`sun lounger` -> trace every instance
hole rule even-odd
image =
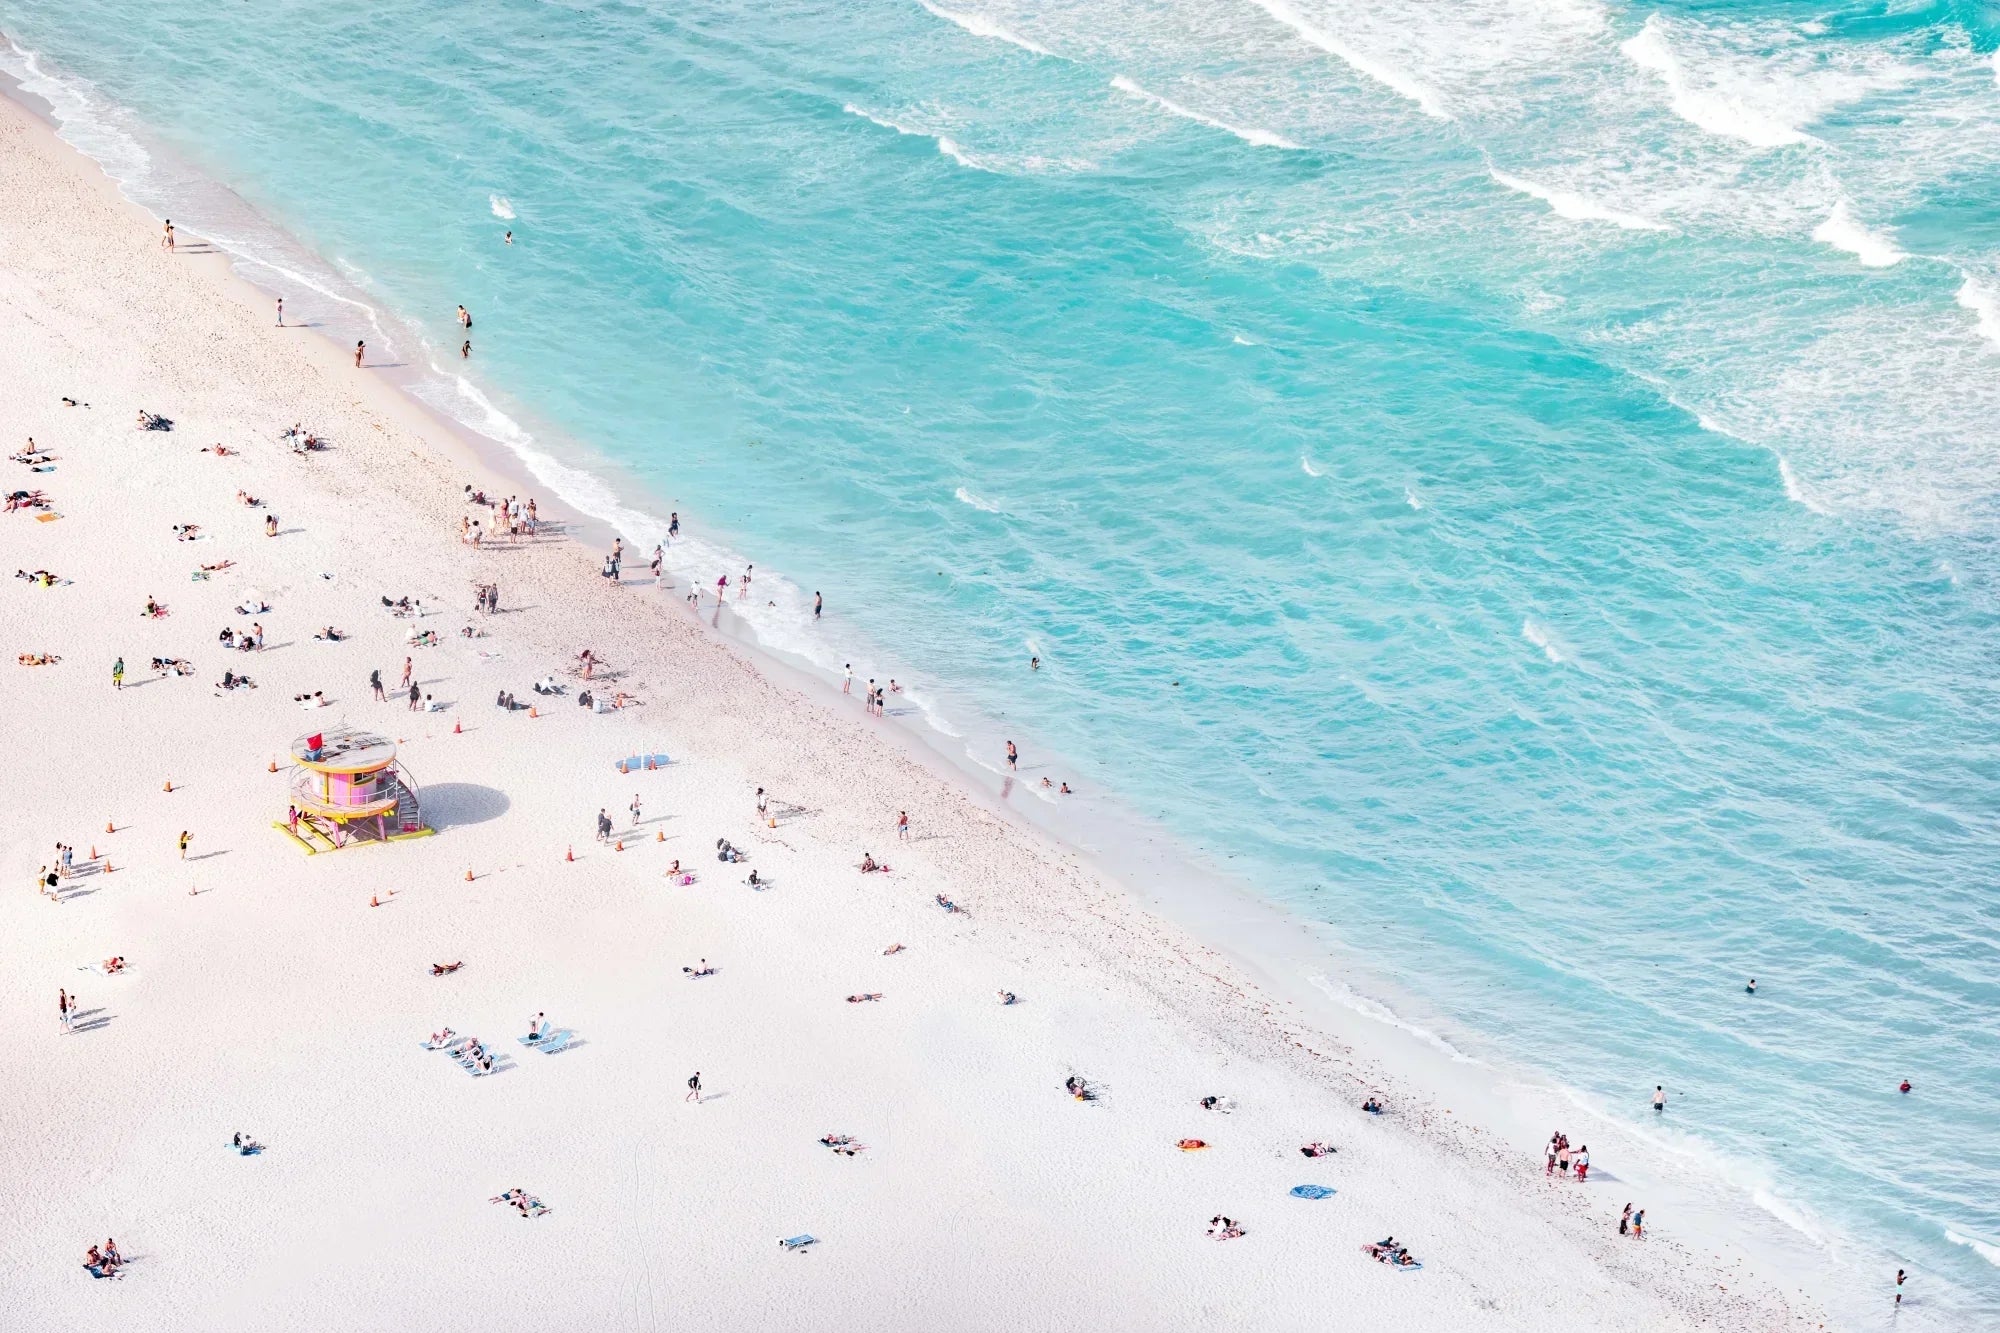
[[[799,1251],[817,1243],[817,1238],[809,1234],[801,1234],[790,1238],[780,1238],[777,1243],[784,1249],[789,1252]]]

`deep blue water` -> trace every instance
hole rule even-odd
[[[703,579],[757,561],[760,633],[827,666],[907,675],[917,700],[991,766],[1003,725],[1048,772],[1160,816],[1367,951],[1461,1041],[1527,1061],[1635,1122],[1654,1082],[1681,1089],[1707,1153],[1775,1213],[1858,1262],[1910,1263],[1945,1322],[2000,1321],[2000,899],[1994,894],[1996,535],[2000,520],[2000,20],[1985,4],[1601,4],[1588,0],[1169,0],[631,4],[237,4],[200,15],[124,0],[0,0],[12,68],[144,202],[232,245],[297,310],[436,373],[424,393],[527,454],[545,479],[649,548],[668,508],[690,528],[676,566]],[[470,373],[452,359],[457,302],[476,314]],[[801,611],[816,588],[832,614],[815,630]],[[589,476],[592,459],[616,463],[623,491]]]

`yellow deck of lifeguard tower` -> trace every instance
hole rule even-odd
[[[273,825],[309,855],[353,846],[409,840],[435,832],[423,822],[416,784],[398,762],[395,742],[379,735],[344,727],[295,738],[290,747],[293,763],[290,802],[299,815],[298,821],[276,820]]]

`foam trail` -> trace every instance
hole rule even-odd
[[[928,0],[918,0],[922,7],[933,15],[956,25],[974,36],[1003,41],[1040,56],[1053,57],[1052,51],[1029,39],[1021,36],[990,19],[981,16],[961,14],[933,4]]]
[[[1811,138],[1792,126],[1717,93],[1701,91],[1691,87],[1661,28],[1657,16],[1649,17],[1640,32],[1622,44],[1620,50],[1633,63],[1658,75],[1669,91],[1671,108],[1677,116],[1712,134],[1736,139],[1759,149],[1811,142]]]
[[[1171,114],[1227,133],[1255,146],[1297,150],[1304,146],[1273,132],[1254,128],[1240,128],[1186,107],[1146,89],[1124,75],[1112,78],[1111,85],[1114,89],[1157,106]]]
[[[1488,166],[1489,176],[1503,187],[1542,200],[1557,215],[1571,220],[1608,222],[1627,230],[1648,231],[1671,231],[1671,227],[1642,216],[1615,210],[1579,194],[1542,186]]]
[[[964,486],[959,486],[953,494],[958,501],[983,512],[997,514],[1002,512],[1000,507],[972,492]]]
[[[1308,456],[1302,455],[1300,461],[1302,469],[1309,477],[1318,478],[1324,475],[1316,469]]]
[[[1359,994],[1346,984],[1332,980],[1323,974],[1314,973],[1307,978],[1310,984],[1343,1007],[1378,1022],[1410,1034],[1444,1054],[1456,1063],[1478,1064],[1482,1062],[1464,1053],[1436,1033],[1398,1018],[1390,1009],[1376,1001]]]
[[[1945,1238],[1952,1243],[1968,1247],[1995,1266],[2000,1268],[2000,1246],[1968,1236],[1951,1229],[1946,1229]],[[2000,67],[2000,56],[1996,56],[1996,65]]]
[[[1830,216],[1811,232],[1813,239],[1829,246],[1854,254],[1864,266],[1875,268],[1891,267],[1907,256],[1887,237],[1870,231],[1851,217],[1844,201],[1836,203]]]
[[[1978,332],[1996,347],[2000,347],[2000,298],[1967,275],[1956,294],[1957,305],[1974,313]]]
[[[1777,459],[1781,481],[1786,495],[1789,499],[1816,514],[1824,516],[1830,515],[1831,511],[1811,497],[1801,484],[1788,462],[1783,456],[1779,455]]]
[[[516,219],[516,214],[510,199],[506,196],[495,193],[489,195],[489,204],[492,214],[499,219],[511,221]]]
[[[1540,649],[1552,664],[1562,664],[1567,660],[1564,655],[1556,646],[1548,631],[1531,619],[1524,619],[1521,631],[1522,637]]]
[[[1452,118],[1434,91],[1406,74],[1373,58],[1356,51],[1325,30],[1308,21],[1284,0],[1252,0],[1277,22],[1291,29],[1303,40],[1337,58],[1359,73],[1415,103],[1425,114],[1437,119],[1448,120]]]
[[[843,111],[903,136],[933,139],[940,153],[968,168],[990,172],[996,170],[966,153],[954,140],[942,135],[933,135],[921,130],[910,128],[895,121],[872,113],[850,103],[843,106]]]

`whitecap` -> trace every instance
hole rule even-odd
[[[870,112],[851,103],[842,106],[845,113],[866,120],[879,127],[891,130],[901,135],[916,137],[934,137],[922,131],[905,126],[891,119]]]
[[[935,16],[952,23],[974,36],[1003,41],[1040,56],[1054,56],[1053,52],[1037,43],[1015,33],[992,20],[981,16],[963,14],[942,8],[926,0],[918,0],[922,7]]]
[[[1406,485],[1404,493],[1405,502],[1414,510],[1421,510],[1425,507],[1425,503],[1412,487]]]
[[[981,497],[964,486],[959,486],[954,493],[955,498],[960,502],[983,512],[997,514],[1003,512],[999,506]]]
[[[903,136],[933,139],[940,154],[949,157],[961,165],[972,169],[993,172],[995,168],[966,152],[955,140],[940,134],[935,135],[925,131],[907,126],[887,117],[872,113],[849,102],[843,106],[843,111]]]
[[[1667,40],[1657,15],[1648,18],[1640,31],[1621,45],[1620,50],[1633,64],[1657,74],[1668,89],[1673,114],[1712,134],[1736,139],[1754,147],[1767,148],[1811,142],[1810,136],[1780,119],[1712,90],[1693,88]]]
[[[1308,456],[1301,455],[1300,460],[1302,469],[1308,477],[1318,478],[1323,475],[1313,464]]]
[[[1260,346],[1261,344],[1253,340],[1247,338],[1239,334],[1232,335],[1232,340],[1235,345],[1250,347],[1253,346]]]
[[[492,214],[497,218],[508,221],[516,220],[516,214],[510,199],[504,195],[495,193],[489,195],[489,204]]]
[[[941,154],[951,158],[962,166],[975,170],[994,171],[995,169],[967,153],[951,138],[939,134],[936,138],[937,148]]]
[[[1583,195],[1540,185],[1488,166],[1490,178],[1506,188],[1542,200],[1557,215],[1571,220],[1608,222],[1625,229],[1644,231],[1671,231],[1671,227],[1643,216],[1613,209]]]
[[[1778,455],[1777,460],[1780,477],[1785,494],[1789,499],[1816,514],[1824,516],[1829,515],[1831,511],[1812,497],[1799,481],[1789,463],[1782,455]]]
[[[1255,146],[1297,150],[1304,146],[1273,132],[1255,128],[1241,128],[1183,106],[1163,96],[1151,92],[1124,75],[1117,75],[1110,83],[1114,89],[1157,106],[1172,115],[1225,132]]]
[[[1876,268],[1891,267],[1907,257],[1888,237],[1872,232],[1852,218],[1844,201],[1836,202],[1829,217],[1811,232],[1814,240],[1855,255],[1864,266]]]
[[[1995,1266],[2000,1266],[2000,1245],[1978,1239],[1948,1228],[1944,1231],[1946,1239],[1952,1243],[1967,1247]],[[1996,63],[2000,63],[2000,58],[1996,58]]]
[[[1521,630],[1522,637],[1541,650],[1551,663],[1562,664],[1567,660],[1565,656],[1557,647],[1552,637],[1546,629],[1530,618],[1524,620]]]
[[[1992,291],[1982,286],[1967,274],[1956,294],[1956,304],[1975,314],[1978,333],[1996,346],[2000,348],[2000,298]]]
[[[1402,71],[1353,49],[1330,33],[1307,20],[1284,0],[1253,0],[1256,4],[1278,22],[1289,28],[1305,41],[1340,60],[1359,73],[1415,103],[1425,114],[1434,118],[1448,120],[1452,118],[1434,91]]]

